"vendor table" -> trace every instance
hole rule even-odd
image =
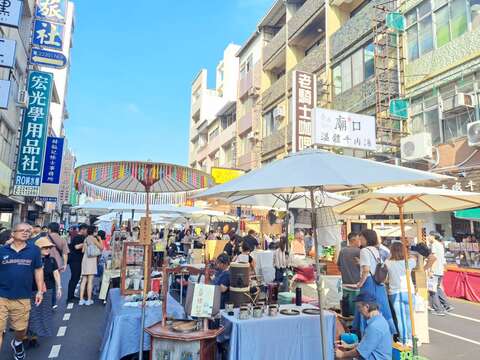
[[[263,360],[267,359],[284,360],[294,359],[311,360],[322,360],[320,328],[319,315],[306,315],[302,313],[296,316],[291,316],[279,314],[275,317],[266,317],[244,320],[238,320],[238,309],[235,309],[235,315],[231,316],[222,311],[225,330],[219,341],[230,340],[229,351],[229,360]],[[334,360],[334,347],[336,316],[330,312],[324,312],[325,326],[328,347],[327,352],[328,360]],[[293,305],[282,305],[279,309],[298,308]],[[301,308],[312,308],[314,307],[305,303]]]
[[[275,270],[273,264],[273,256],[274,252],[270,250],[262,251],[256,250],[251,253],[252,258],[255,260],[256,266],[255,270],[257,275],[263,276],[264,282],[269,283],[273,282],[275,278]]]
[[[225,246],[228,242],[228,240],[206,240],[205,243],[205,255],[207,260],[212,260],[217,259],[218,255],[222,253]]]
[[[106,317],[104,326],[102,330],[103,338],[100,351],[100,360],[118,360],[125,356],[139,351],[139,345],[141,321],[141,307],[127,307],[123,306],[125,302],[120,293],[120,289],[111,289],[109,293],[106,309]],[[162,306],[146,307],[145,328],[162,320]],[[173,297],[169,295],[167,304],[168,316],[180,319],[185,317],[185,313],[183,308]],[[144,350],[150,350],[150,336],[145,333],[144,342]]]
[[[457,298],[462,298],[474,302],[480,302],[480,269],[460,268],[456,266],[447,266],[443,281],[443,286],[447,296]]]

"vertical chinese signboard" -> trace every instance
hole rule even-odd
[[[20,137],[16,172],[13,191],[14,195],[29,196],[38,196],[40,187],[46,136],[48,126],[49,108],[51,98],[53,81],[53,75],[49,73],[37,71],[31,71],[28,77],[27,88],[29,96],[28,106],[24,112]]]
[[[42,178],[39,195],[39,200],[44,201],[49,201],[53,202],[57,201],[58,196],[62,162],[63,156],[64,138],[52,137],[48,137],[47,139],[44,164]]]
[[[56,22],[57,23],[65,23],[66,17],[67,0],[37,0],[36,2],[37,4],[35,12],[35,17],[39,19]]]
[[[293,131],[292,152],[301,151],[311,146],[312,124],[313,115],[316,99],[316,78],[313,74],[301,71],[293,71],[293,85],[292,89],[293,99],[292,103],[293,107],[293,116],[292,120],[293,126]]]

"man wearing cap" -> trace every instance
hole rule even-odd
[[[366,293],[362,293],[355,298],[356,306],[363,317],[367,319],[367,324],[361,342],[353,349],[344,351],[341,347],[337,348],[335,355],[336,359],[349,359],[358,358],[364,360],[390,360],[392,357],[392,339],[390,329],[387,322],[380,312],[377,304],[372,296]]]
[[[444,268],[446,263],[444,247],[442,241],[442,236],[437,232],[431,231],[428,238],[430,243],[432,255],[434,256],[435,260],[431,268],[435,280],[436,278],[436,292],[430,292],[430,299],[431,305],[434,310],[433,314],[438,315],[445,315],[445,311],[450,312],[453,308],[448,301],[446,296],[442,288],[442,283],[444,272]]]
[[[216,264],[217,272],[215,273],[215,277],[213,281],[213,285],[219,286],[221,291],[221,301],[220,308],[223,309],[225,308],[225,304],[229,298],[230,276],[229,269],[230,259],[228,255],[223,253],[217,257]]]
[[[31,234],[31,225],[24,223],[20,223],[14,227],[12,243],[0,248],[0,349],[3,341],[3,335],[8,320],[15,333],[15,338],[11,341],[11,346],[14,352],[14,359],[25,359],[25,353],[22,341],[25,337],[29,319],[31,305],[30,304],[30,299],[32,292],[33,279],[34,279],[38,290],[35,297],[35,305],[39,305],[43,299],[43,293],[42,291],[44,282],[41,255],[38,247],[28,241]]]

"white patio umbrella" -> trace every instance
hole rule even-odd
[[[354,199],[339,205],[334,209],[338,214],[345,215],[366,215],[370,214],[381,215],[399,215],[400,221],[400,231],[405,257],[405,263],[407,274],[409,273],[407,243],[405,237],[405,233],[404,214],[424,213],[433,212],[451,211],[468,208],[480,205],[480,193],[448,190],[448,189],[404,185],[384,188],[373,192],[361,195]],[[410,312],[413,316],[413,306],[410,279],[407,275],[407,284]],[[412,329],[412,336],[415,340],[415,326],[414,317],[411,315]],[[414,339],[414,355],[416,352],[416,342]]]
[[[324,204],[315,204],[315,191],[328,192],[335,192],[361,188],[370,188],[390,185],[423,183],[422,182],[447,180],[452,178],[446,176],[358,158],[343,156],[320,150],[309,150],[290,155],[281,160],[276,161],[246,174],[229,182],[211,188],[195,196],[199,198],[215,198],[264,194],[272,194],[309,192],[312,212],[312,224],[315,248],[315,263],[317,274],[316,282],[319,305],[322,304],[320,269],[318,255],[318,239],[316,219],[316,207]],[[323,312],[320,311],[320,326],[322,341],[322,351],[323,359],[326,359],[326,341],[324,327]]]

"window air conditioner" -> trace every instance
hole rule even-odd
[[[29,97],[27,90],[20,90],[18,91],[17,102],[17,106],[23,108],[24,108],[28,107]]]
[[[432,156],[432,139],[430,133],[423,132],[407,136],[401,139],[401,156],[402,160],[407,161],[411,161],[420,159],[431,158]]]
[[[283,105],[278,105],[273,111],[273,116],[275,120],[279,120],[284,118],[285,114],[285,109]]]
[[[466,108],[474,108],[474,97],[470,94],[463,93],[459,93],[454,96],[443,100],[442,102],[443,112],[445,113],[458,111],[462,111]]]
[[[247,136],[247,138],[248,140],[253,142],[254,141],[256,140],[256,137],[254,132],[250,132]]]
[[[480,121],[476,121],[474,122],[468,123],[467,127],[467,131],[468,145],[474,147],[479,147],[480,145]]]
[[[259,89],[257,87],[253,87],[248,90],[248,96],[253,97],[258,97],[259,95]]]

